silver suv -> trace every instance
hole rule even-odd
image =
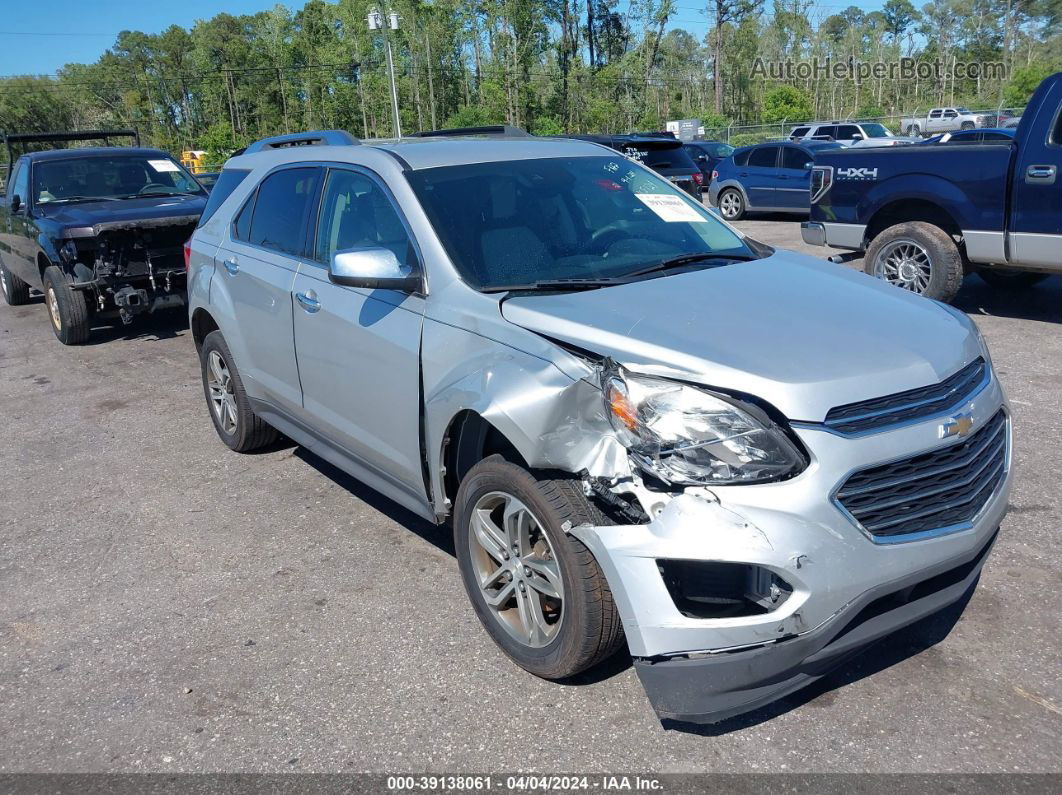
[[[338,131],[261,140],[226,164],[190,246],[190,316],[209,412],[221,441],[237,452],[250,451],[283,434],[431,522],[452,522],[458,566],[475,612],[494,641],[519,665],[542,678],[568,678],[626,647],[659,716],[706,723],[748,711],[817,679],[858,649],[970,593],[1006,511],[1011,462],[1009,409],[974,323],[958,311],[825,261],[766,247],[742,235],[647,168],[597,144],[489,131],[361,143]]]
[[[807,124],[793,128],[789,136],[792,141],[810,141],[815,140],[836,141],[852,148],[873,148],[913,143],[913,138],[897,137],[882,124],[875,122],[851,122],[835,121]]]

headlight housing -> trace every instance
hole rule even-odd
[[[640,467],[667,483],[675,485],[714,485],[760,483],[787,478],[802,470],[806,463],[805,456],[777,425],[756,407],[679,382],[618,371],[605,374],[603,388],[607,415],[618,437]]]

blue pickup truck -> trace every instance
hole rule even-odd
[[[975,272],[993,286],[1029,286],[1053,273],[1062,273],[1062,78],[1060,72],[1044,80],[1029,101],[1013,141],[993,141],[980,144],[893,147],[881,149],[837,149],[819,153],[812,175],[810,220],[802,224],[802,237],[806,243],[865,252],[865,271],[904,288],[944,302],[953,299],[967,273]]]

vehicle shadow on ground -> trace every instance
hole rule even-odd
[[[301,446],[295,446],[294,455],[347,491],[354,497],[439,549],[451,556],[455,556],[452,532],[448,525],[435,525],[401,506],[318,456],[311,451]]]
[[[990,286],[976,276],[971,276],[964,281],[962,288],[952,303],[958,308],[974,316],[985,315],[1057,323],[1062,323],[1062,276],[1051,276],[1038,284],[1022,289],[1004,289]]]
[[[960,601],[888,636],[844,663],[821,679],[796,692],[754,711],[710,725],[693,724],[665,719],[661,721],[663,728],[708,737],[716,737],[758,725],[798,708],[830,708],[838,697],[837,690],[867,677],[871,676],[924,652],[944,640],[950,633],[961,617],[974,592],[972,587]]]
[[[189,329],[189,320],[187,310],[183,308],[171,308],[151,314],[143,314],[136,316],[130,325],[123,324],[119,318],[102,318],[94,319],[90,337],[86,344],[91,346],[111,343],[119,340],[126,341],[159,341],[183,336]]]

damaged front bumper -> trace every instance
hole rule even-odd
[[[571,532],[591,549],[608,580],[621,615],[636,670],[660,718],[694,722],[715,722],[762,706],[814,681],[867,645],[958,600],[973,587],[1005,513],[1010,484],[1009,439],[1006,475],[974,520],[964,526],[887,542],[869,536],[829,498],[854,469],[933,449],[939,418],[860,438],[843,438],[822,429],[795,428],[814,458],[808,468],[792,480],[772,484],[724,487],[674,496],[651,508],[652,520],[646,524],[574,527]],[[672,576],[675,565],[704,569],[710,590],[719,565],[745,565],[762,585],[728,613],[710,600],[698,602],[677,595]],[[974,419],[980,426],[1003,407],[1003,396],[995,379],[978,400]]]

